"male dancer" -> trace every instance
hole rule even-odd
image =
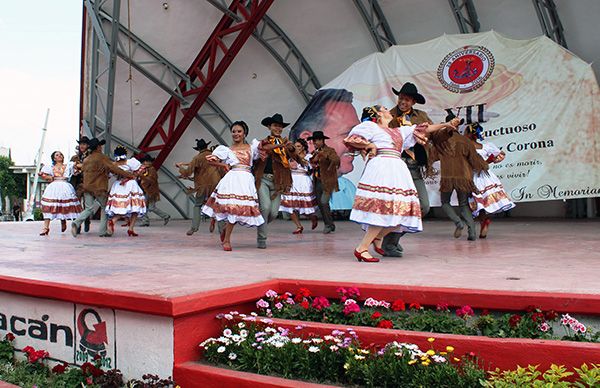
[[[150,225],[150,222],[148,214],[152,212],[162,218],[165,226],[170,220],[170,215],[158,208],[156,204],[160,199],[160,193],[157,172],[153,165],[154,158],[149,155],[145,155],[141,161],[145,169],[139,178],[140,184],[144,192],[146,200],[147,211],[142,218],[139,226],[146,227]]]
[[[262,249],[266,249],[267,231],[267,224],[276,218],[280,204],[282,193],[290,190],[292,183],[292,179],[291,170],[289,162],[291,158],[295,156],[295,150],[293,145],[288,139],[281,136],[283,129],[289,125],[289,123],[285,123],[281,114],[277,113],[272,116],[264,118],[260,123],[270,130],[270,136],[262,140],[260,146],[263,157],[256,161],[253,168],[259,200],[260,209],[265,222],[257,228],[257,248]]]
[[[80,200],[81,204],[84,205],[83,186],[82,188],[83,179],[83,175],[80,168],[76,167],[81,164],[85,158],[89,155],[90,151],[88,147],[89,145],[89,138],[86,136],[82,136],[78,142],[77,153],[71,157],[71,161],[74,162],[74,172],[70,180],[71,185],[76,189],[77,196]],[[84,222],[84,230],[86,233],[89,232],[91,217],[88,217]],[[81,228],[79,228],[78,233],[81,233]]]
[[[427,123],[434,124],[426,112],[414,108],[414,104],[425,104],[426,100],[418,91],[414,84],[407,82],[398,90],[392,87],[392,91],[397,97],[397,105],[389,111],[394,118],[388,125],[393,128],[408,125]],[[429,211],[430,207],[428,195],[422,172],[423,167],[427,166],[427,154],[424,147],[419,144],[404,151],[401,156],[407,165],[418,193],[422,216],[423,218]],[[390,233],[383,239],[382,246],[384,252],[384,256],[398,257],[402,257],[402,248],[398,241],[404,233]]]

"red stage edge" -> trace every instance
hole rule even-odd
[[[253,388],[258,386],[266,388],[322,388],[329,387],[333,388],[333,386],[304,382],[276,377],[267,376],[215,367],[198,363],[189,362],[183,364],[177,365],[174,370],[174,380],[183,387],[192,387],[196,386],[205,387],[234,388]]]
[[[446,303],[452,306],[469,305],[473,307],[504,311],[525,309],[528,305],[574,314],[600,315],[600,295],[580,294],[500,291],[395,285],[385,285],[285,279],[277,279],[241,286],[203,292],[172,298],[136,293],[61,284],[28,279],[0,276],[0,291],[43,298],[169,317],[173,317],[174,365],[180,377],[183,370],[180,366],[200,359],[201,353],[198,344],[209,337],[218,336],[222,324],[215,318],[216,314],[234,310],[243,313],[248,313],[255,309],[255,303],[269,288],[281,293],[286,291],[295,292],[301,287],[308,287],[314,294],[336,299],[338,287],[354,286],[359,288],[363,298],[370,297],[392,301],[399,298],[408,303],[417,301],[423,305]],[[513,368],[517,365],[540,364],[547,367],[553,362],[578,367],[584,362],[593,362],[600,359],[600,348],[598,344],[520,339],[496,339],[484,337],[450,335],[371,328],[355,328],[364,343],[383,343],[395,340],[415,343],[422,347],[427,347],[427,338],[434,336],[436,348],[452,345],[459,354],[472,351],[480,355],[488,364],[483,367]],[[304,322],[305,326],[318,333],[330,332],[334,328],[342,329],[346,327]],[[298,322],[282,321],[278,323],[295,327]]]

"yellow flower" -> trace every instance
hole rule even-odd
[[[446,348],[447,352],[451,352],[450,353],[454,351],[454,348],[451,346],[447,346]]]
[[[438,354],[442,355],[446,355],[449,353],[445,352],[443,352],[443,351]]]
[[[369,350],[359,349],[359,352],[363,354],[369,354],[370,352]]]
[[[428,356],[426,355],[420,357],[421,360],[425,360],[428,359]]]
[[[349,363],[345,363],[343,366],[344,369],[347,370],[349,369],[350,365]]]
[[[456,362],[459,362],[460,360],[460,359],[455,357],[452,359]]]
[[[431,356],[435,355],[435,351],[431,349],[427,351],[426,354],[430,356]]]
[[[435,338],[431,337],[427,339],[428,342],[433,343],[435,340]]]
[[[423,364],[421,365],[427,366],[431,363],[428,361],[424,361],[420,363]]]
[[[412,365],[416,363],[418,361],[416,360],[410,360],[408,363],[408,365]]]

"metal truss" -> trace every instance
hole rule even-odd
[[[167,168],[162,166],[158,169],[159,177],[163,176],[169,179],[165,182],[161,182],[159,186],[164,186],[164,184],[173,184],[177,186],[177,193],[174,197],[170,195],[164,190],[160,190],[161,195],[181,214],[181,216],[187,219],[191,213],[191,209],[194,205],[194,199],[186,194],[187,187],[182,183],[180,179]],[[123,139],[111,133],[111,139],[116,143],[125,147],[133,153],[138,154],[142,153],[140,149],[137,148]],[[187,197],[185,202],[186,206],[185,210],[181,207],[177,201],[182,194]]]
[[[194,98],[189,106],[183,106],[179,99],[171,97],[141,142],[138,148],[145,153],[159,151],[154,164],[157,168],[162,165],[191,122],[199,111],[222,76],[269,8],[274,0],[258,0],[252,1],[248,9],[241,0],[234,0],[229,7],[230,12],[235,12],[241,19],[236,20],[227,13],[222,17],[193,63],[186,73],[192,82],[197,81],[197,85],[187,85],[183,81],[178,85],[184,98]]]
[[[195,84],[185,72],[173,64],[125,26],[117,22],[118,33],[117,40],[117,55],[128,63],[148,79],[175,98],[182,104],[182,108],[190,104],[183,95],[180,84],[184,84],[187,89],[200,86]],[[229,128],[231,121],[219,106],[212,99],[207,99],[207,104],[194,116],[219,143],[226,144],[223,135]],[[111,15],[101,9],[97,15],[104,29],[112,27],[115,20]]]
[[[532,0],[542,29],[545,35],[565,48],[568,48],[564,34],[564,32],[554,0]]]
[[[368,28],[374,40],[378,50],[382,52],[391,46],[396,45],[396,41],[383,12],[377,0],[353,0]]]
[[[459,29],[461,33],[476,33],[480,31],[480,25],[473,0],[449,0],[449,3],[458,25]]]
[[[97,15],[102,6],[108,0],[85,0],[84,4],[87,14],[92,26],[91,31],[91,63],[89,109],[85,118],[83,125],[89,129],[94,137],[103,138],[106,142],[106,150],[110,150],[114,100],[114,91],[116,68],[117,52],[116,48],[117,34],[116,25],[120,15],[120,0],[113,0],[112,13],[113,17],[112,26],[108,35],[104,32]]]
[[[276,23],[265,14],[253,32],[254,38],[263,45],[282,67],[288,75],[306,102],[308,103],[314,94],[321,86],[320,82],[308,62],[294,43]],[[206,0],[211,4],[222,12],[229,15],[239,21],[240,17],[228,8],[226,0]],[[251,2],[247,1],[246,7],[250,6]]]

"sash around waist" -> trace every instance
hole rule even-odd
[[[388,148],[377,149],[377,154],[376,156],[390,157],[395,158],[401,158],[401,152],[394,149]]]
[[[251,173],[251,167],[246,165],[239,164],[237,165],[233,165],[231,168],[232,171],[245,171]]]

